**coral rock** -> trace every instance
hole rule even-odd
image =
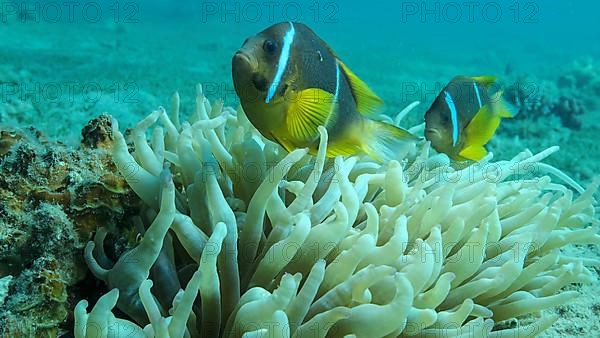
[[[118,227],[129,211],[138,209],[139,201],[132,193],[125,181],[116,171],[109,153],[101,148],[83,147],[79,149],[73,149],[60,143],[49,142],[42,134],[33,128],[25,129],[2,128],[0,132],[0,246],[0,277],[11,276],[0,310],[0,337],[55,336],[69,327],[65,321],[73,307],[72,301],[77,301],[81,296],[72,293],[73,286],[87,276],[82,256],[82,251],[85,243],[99,226]],[[110,140],[110,134],[102,134],[101,117],[90,123],[96,128],[86,128],[85,133],[89,145],[106,145]]]

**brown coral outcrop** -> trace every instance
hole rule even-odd
[[[137,209],[138,201],[116,170],[106,148],[111,146],[111,135],[106,115],[89,122],[83,132],[82,146],[76,149],[57,142],[50,142],[38,131],[33,128],[24,129],[4,128],[0,130],[0,277],[13,276],[8,285],[8,292],[0,309],[0,336],[7,337],[55,336],[69,325],[65,321],[79,296],[74,293],[71,287],[85,278],[87,270],[82,258],[82,248],[99,225],[117,227],[130,209]]]

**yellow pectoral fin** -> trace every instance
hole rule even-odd
[[[473,146],[468,146],[460,151],[459,155],[464,158],[474,161],[479,161],[484,158],[487,153],[487,151],[483,146],[479,145],[471,145]]]
[[[465,129],[465,134],[466,138],[465,143],[465,148],[474,145],[482,146],[488,143],[493,136],[500,123],[500,118],[491,112],[488,105],[484,105],[477,113],[470,122]]]
[[[292,139],[300,142],[316,138],[319,134],[317,128],[322,125],[326,126],[330,117],[335,111],[334,95],[318,88],[310,88],[301,91],[291,97],[290,102],[288,106],[286,119],[287,129]]]
[[[488,88],[496,81],[496,77],[494,76],[480,76],[476,77],[472,77],[473,80],[482,85]]]
[[[357,110],[364,115],[368,115],[376,112],[379,107],[383,104],[383,100],[376,95],[368,86],[365,82],[364,82],[347,67],[343,62],[339,61],[343,71],[346,75],[349,80],[352,93],[357,105]]]

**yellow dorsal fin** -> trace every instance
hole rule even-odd
[[[343,62],[339,61],[343,71],[346,75],[349,80],[350,87],[357,106],[357,110],[364,115],[368,115],[374,113],[383,104],[383,100],[376,95],[365,83],[349,69]]]
[[[318,88],[309,88],[299,92],[293,96],[287,110],[286,122],[288,131],[292,140],[300,142],[314,139],[319,136],[317,128],[321,125],[326,126],[330,117],[334,112],[334,95]]]
[[[496,77],[494,76],[479,76],[475,77],[472,77],[473,80],[482,85],[488,88],[496,81]]]

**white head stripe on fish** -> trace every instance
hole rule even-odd
[[[286,33],[283,39],[283,43],[281,53],[278,61],[276,73],[270,86],[268,92],[268,94],[264,102],[268,104],[274,95],[283,75],[288,63],[290,54],[291,46],[294,39],[295,33],[295,29],[293,23],[290,22],[290,29]]]
[[[456,107],[452,98],[450,94],[446,91],[444,91],[446,104],[447,104],[450,110],[451,119],[453,130],[452,134],[453,140],[453,146],[455,146],[458,140],[458,119],[457,114]]]
[[[473,84],[478,101],[479,107],[480,108],[482,107],[482,103],[480,93],[476,82],[473,82]]]

